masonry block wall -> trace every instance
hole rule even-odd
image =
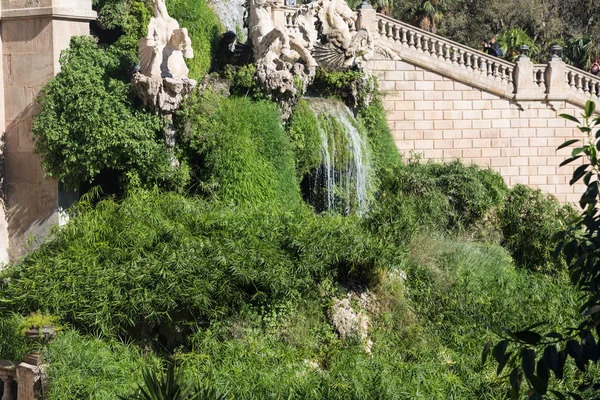
[[[89,35],[89,20],[96,18],[88,0],[46,0],[39,2],[1,0],[0,16],[2,67],[0,77],[4,87],[0,94],[0,120],[4,133],[4,147],[1,152],[4,163],[2,191],[3,213],[0,217],[0,262],[8,261],[8,256],[17,257],[25,252],[34,242],[43,240],[49,227],[58,222],[59,196],[58,183],[54,180],[45,178],[40,159],[34,152],[34,139],[31,131],[32,118],[36,111],[36,99],[44,84],[60,71],[59,59],[61,51],[67,48],[72,35]]]
[[[545,101],[520,102],[523,110],[515,102],[473,87],[404,61],[372,60],[371,67],[378,80],[383,97],[389,126],[398,149],[406,156],[413,152],[427,159],[446,161],[458,159],[484,167],[490,167],[501,174],[508,185],[525,184],[556,196],[562,202],[577,202],[582,192],[580,187],[570,187],[569,181],[576,166],[558,167],[569,156],[571,149],[563,149],[557,152],[556,148],[565,141],[580,134],[573,123],[558,116],[563,113],[580,116],[581,108],[562,101],[556,111]]]

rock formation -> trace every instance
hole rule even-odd
[[[165,121],[165,141],[168,149],[172,152],[175,142],[175,134],[172,124],[172,115],[184,99],[193,89],[196,85],[196,81],[188,78],[188,69],[183,58],[193,58],[193,51],[187,29],[179,27],[178,22],[169,16],[164,0],[154,0],[154,17],[150,18],[147,37],[140,39],[139,44],[140,63],[138,72],[133,75],[132,82],[138,95],[146,106],[156,113],[162,116]],[[173,159],[174,165],[177,161]]]

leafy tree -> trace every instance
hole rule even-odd
[[[559,242],[556,252],[565,254],[572,283],[581,293],[581,321],[579,326],[564,328],[559,332],[552,330],[548,332],[542,331],[547,326],[542,322],[516,332],[504,329],[501,340],[492,348],[492,341],[488,342],[483,351],[483,363],[491,351],[498,364],[498,376],[509,366],[509,379],[512,397],[516,399],[520,397],[521,386],[528,384],[527,395],[529,399],[541,399],[551,393],[555,398],[566,399],[565,394],[551,389],[553,382],[551,371],[557,381],[563,378],[566,363],[569,357],[583,374],[579,392],[600,389],[600,387],[588,372],[590,362],[596,365],[600,359],[600,353],[597,342],[600,337],[600,216],[598,210],[600,195],[600,156],[598,152],[600,145],[600,116],[594,117],[595,102],[587,101],[582,121],[570,115],[562,114],[562,117],[579,124],[578,128],[584,135],[583,139],[571,139],[562,144],[559,149],[579,143],[579,147],[574,148],[570,157],[560,164],[563,166],[577,161],[580,165],[574,171],[570,184],[573,185],[583,179],[586,188],[581,197],[579,204],[583,211],[574,227],[557,235]],[[575,400],[584,398],[578,393],[570,392],[566,394]]]
[[[530,49],[530,56],[535,59],[540,52],[539,48],[530,36],[523,30],[519,28],[509,28],[500,35],[498,37],[498,41],[502,49],[506,59],[514,62],[520,54],[519,48],[523,45],[527,45]]]
[[[43,157],[42,165],[48,176],[54,177],[70,188],[78,188],[82,183],[91,182],[102,172],[113,170],[121,180],[148,183],[167,181],[172,172],[160,132],[159,118],[134,106],[134,96],[130,84],[118,79],[121,69],[121,58],[111,49],[106,50],[100,47],[90,37],[73,37],[70,46],[61,56],[60,61],[62,70],[57,76],[46,84],[39,99],[40,111],[34,118],[33,132],[37,139],[35,151]]]

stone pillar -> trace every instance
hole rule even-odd
[[[0,379],[3,383],[3,395],[1,400],[15,400],[15,398],[12,389],[12,383],[16,374],[16,369],[15,365],[10,362],[4,360],[0,360]]]
[[[357,7],[357,12],[358,16],[356,26],[358,30],[365,29],[372,34],[376,33],[378,30],[376,16],[376,10],[374,10],[370,4],[364,1]]]
[[[60,52],[68,47],[72,35],[89,35],[89,21],[96,17],[89,0],[39,0],[34,3],[28,0],[1,0],[2,9],[0,17],[2,61],[3,99],[1,103],[0,121],[4,129],[4,148],[2,152],[5,168],[2,196],[6,219],[0,218],[0,260],[7,255],[14,257],[24,254],[29,245],[35,246],[47,232],[50,225],[58,223],[59,192],[56,180],[44,178],[40,157],[33,154],[34,144],[31,128],[36,106],[35,100],[44,84],[59,72],[59,62]],[[31,237],[34,243],[29,243]]]
[[[517,102],[530,100],[539,99],[539,89],[533,78],[533,71],[534,64],[527,55],[529,48],[525,46],[521,49],[521,54],[517,59],[515,63],[514,75],[515,95],[515,99]]]
[[[566,63],[561,59],[560,54],[562,49],[559,45],[554,45],[549,48],[550,54],[547,65],[546,73],[547,99],[551,104],[554,102],[561,102],[566,100],[568,96],[567,92],[568,88],[566,80]]]
[[[22,363],[17,366],[17,375],[18,387],[17,400],[36,400],[36,393],[39,392],[39,388],[41,384],[40,371],[39,367],[25,363]]]

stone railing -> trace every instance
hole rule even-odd
[[[552,106],[561,101],[568,101],[577,105],[583,106],[587,100],[600,101],[600,78],[565,64],[558,55],[561,49],[555,46],[549,49],[551,55],[546,64],[533,64],[527,56],[528,48],[523,49],[523,54],[513,63],[485,53],[381,14],[377,14],[372,8],[360,6],[357,12],[357,22],[350,27],[351,32],[365,28],[371,33],[375,46],[379,46],[388,50],[400,59],[472,86],[523,104],[528,101],[547,101]],[[303,29],[299,21],[306,9],[279,5],[272,10],[274,24],[293,37],[304,40]],[[313,43],[308,43],[308,47],[312,48]]]
[[[573,95],[596,101],[600,98],[600,78],[598,77],[571,66],[566,66],[565,73],[565,81],[568,87],[569,92]]]
[[[393,19],[381,14],[377,14],[377,32],[378,38],[411,50],[428,55],[437,60],[441,60],[464,69],[477,76],[481,76],[511,85],[513,81],[513,72],[515,64],[470,48],[461,44]]]
[[[0,385],[3,394],[0,400],[34,400],[40,398],[41,387],[42,383],[42,366],[39,366],[37,360],[30,360],[30,355],[25,355],[25,361],[18,364],[5,360],[0,360]],[[13,391],[13,386],[16,381],[17,392]]]
[[[3,395],[1,400],[15,400],[15,396],[13,392],[12,387],[13,381],[15,381],[17,376],[16,369],[16,365],[11,362],[3,360],[0,360],[0,381],[2,381]]]

